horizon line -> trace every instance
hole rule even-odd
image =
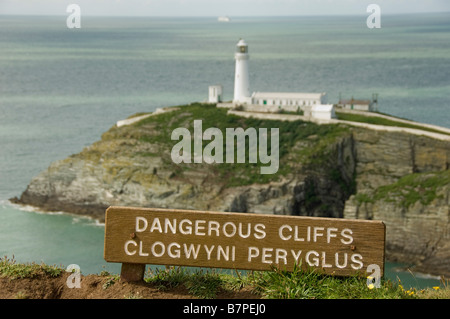
[[[367,16],[367,13],[352,13],[346,14],[342,13],[322,13],[318,14],[291,15],[290,14],[268,15],[260,14],[262,15],[222,15],[143,15],[135,14],[137,15],[103,14],[83,14],[83,17],[102,17],[121,18],[119,17],[128,18],[212,18],[216,19],[219,17],[229,17],[230,19],[237,18],[294,18],[299,17],[303,18],[310,17],[356,17]],[[67,17],[67,13],[63,14],[51,14],[29,13],[0,13],[0,16],[11,16],[54,17]],[[428,14],[443,14],[450,13],[450,9],[449,11],[438,11],[416,12],[383,13],[383,16],[415,15]]]

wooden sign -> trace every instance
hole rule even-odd
[[[284,270],[292,270],[295,264],[299,265],[303,268],[316,268],[325,273],[345,276],[359,274],[364,275],[368,266],[378,265],[382,277],[384,272],[385,232],[385,225],[380,221],[272,215],[245,213],[232,213],[146,208],[111,207],[106,210],[105,227],[104,258],[107,262],[123,263],[122,274],[132,273],[131,277],[142,277],[146,264],[171,265],[257,270],[270,270],[274,267]]]

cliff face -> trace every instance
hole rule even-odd
[[[76,155],[55,163],[33,179],[26,190],[16,202],[37,206],[46,210],[57,210],[90,215],[103,221],[105,209],[111,205],[192,209],[219,211],[377,219],[383,220],[387,227],[386,255],[389,260],[417,264],[420,270],[441,275],[450,275],[449,224],[449,187],[443,183],[432,187],[431,196],[427,190],[430,179],[416,180],[418,190],[423,188],[430,200],[425,202],[409,200],[406,206],[402,196],[391,197],[387,187],[395,185],[406,176],[414,176],[433,172],[434,180],[447,175],[450,160],[450,143],[410,134],[378,131],[334,125],[317,125],[312,123],[294,122],[258,121],[227,116],[218,109],[198,105],[181,107],[179,111],[159,115],[129,126],[111,128],[100,140]],[[190,127],[193,119],[203,118],[205,127],[218,127],[218,117],[225,127],[280,127],[280,171],[272,176],[260,176],[255,165],[233,164],[174,164],[170,157],[170,149],[177,141],[170,141],[170,133],[174,127]]]
[[[450,272],[450,174],[449,166],[450,158],[450,143],[420,136],[396,133],[365,131],[360,130],[354,135],[357,158],[356,174],[357,192],[345,202],[344,218],[355,218],[381,220],[386,224],[386,258],[391,261],[412,264],[416,271],[448,276]]]

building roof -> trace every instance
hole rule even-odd
[[[333,108],[334,108],[333,104],[322,104],[318,105],[314,105],[311,110],[314,112],[332,112]]]
[[[252,97],[253,98],[277,99],[319,99],[325,95],[325,93],[309,93],[289,92],[253,92]]]

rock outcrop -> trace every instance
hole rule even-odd
[[[450,257],[449,186],[445,184],[450,162],[450,142],[417,135],[398,132],[375,131],[359,127],[347,127],[341,124],[320,126],[312,123],[295,122],[290,128],[280,132],[281,145],[280,171],[269,179],[263,180],[246,165],[242,170],[242,164],[193,164],[175,165],[170,157],[170,149],[177,142],[169,140],[172,128],[179,126],[189,127],[189,123],[201,116],[213,119],[221,110],[210,108],[199,113],[199,108],[206,107],[196,105],[146,119],[133,125],[112,128],[97,142],[69,158],[51,164],[49,168],[34,178],[21,196],[13,201],[51,211],[63,211],[88,215],[103,221],[105,209],[111,205],[172,208],[255,213],[374,219],[383,220],[387,228],[386,256],[389,260],[414,264],[419,271],[450,276]],[[406,205],[403,196],[391,196],[388,186],[397,185],[406,176],[428,174],[433,174],[433,181],[444,179],[444,183],[433,186],[426,177],[415,186],[419,189],[423,188],[430,200],[409,200]],[[267,125],[270,121],[253,121],[232,117],[236,125]],[[273,123],[274,127],[286,125],[280,122]],[[232,125],[228,117],[226,125]],[[426,191],[431,187],[431,195]]]
[[[357,158],[356,173],[357,192],[345,202],[344,218],[355,218],[381,220],[386,224],[386,258],[391,261],[413,265],[415,271],[449,276],[450,272],[450,175],[449,167],[450,157],[450,143],[426,137],[406,134],[366,131],[357,130],[354,135]]]

